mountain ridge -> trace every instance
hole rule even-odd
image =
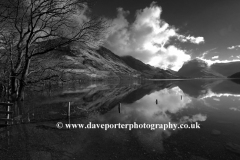
[[[176,74],[179,76],[185,77],[188,78],[224,78],[224,76],[216,72],[210,68],[206,62],[200,59],[196,58],[196,59],[191,60],[184,63],[182,67],[180,68]]]
[[[148,64],[146,64],[139,60],[131,56],[122,56],[121,58],[127,65],[136,70],[140,72],[146,77],[152,79],[169,79],[178,78],[173,71],[166,70],[156,67],[154,67]]]

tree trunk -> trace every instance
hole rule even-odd
[[[23,70],[21,78],[18,82],[19,86],[17,92],[18,93],[17,96],[17,100],[19,100],[23,101],[24,99],[24,95],[25,81],[27,77],[29,69],[31,59],[30,58],[26,58],[26,62],[24,67]]]
[[[16,76],[14,72],[12,72],[10,76],[10,86],[9,91],[10,97],[10,101],[15,101],[17,96],[17,85],[16,80],[17,82]]]
[[[24,91],[25,85],[23,80],[21,80],[19,84],[18,93],[17,100],[23,101],[24,99]]]

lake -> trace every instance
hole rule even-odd
[[[142,82],[136,81],[129,83],[113,84],[92,82],[84,85],[79,83],[47,86],[44,88],[29,89],[25,95],[26,102],[17,105],[14,109],[15,113],[13,126],[6,128],[0,128],[0,159],[42,159],[46,160],[55,159],[112,160],[117,159],[121,160],[170,159],[210,160],[215,159],[240,159],[240,83],[237,81],[225,80],[184,80],[180,81],[148,81]],[[164,125],[175,124],[179,126],[183,124],[190,126],[193,124],[199,124],[199,128],[160,128],[160,124]],[[90,128],[67,128],[64,124],[83,124]],[[135,128],[128,129],[125,124],[135,124]],[[55,126],[59,121],[63,128],[59,129]],[[108,123],[108,127],[114,127],[114,124],[119,124],[117,128],[111,128],[105,129]]]

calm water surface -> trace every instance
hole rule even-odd
[[[75,159],[83,160],[88,159],[105,160],[112,160],[117,159],[121,160],[170,159],[210,160],[215,159],[240,159],[240,83],[228,80],[188,80],[186,81],[165,81],[124,84],[120,85],[97,84],[81,85],[77,84],[47,87],[42,90],[27,91],[26,96],[27,101],[15,108],[14,126],[8,128],[0,128],[0,159],[42,159],[46,160],[55,159]],[[157,129],[153,130],[147,129],[110,129],[106,130],[100,129],[56,129],[56,122],[84,124],[86,125],[90,122],[93,124],[133,124],[134,122],[140,124],[168,124],[169,122],[177,124],[188,124],[198,122],[200,125],[200,129]],[[69,103],[70,101],[70,118],[68,115]]]

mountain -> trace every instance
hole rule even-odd
[[[240,72],[240,61],[236,61],[238,62],[221,63],[215,63],[211,65],[211,69],[225,76],[230,76],[238,72]]]
[[[50,77],[56,74],[60,75],[58,71],[65,72],[63,79],[72,80],[86,80],[90,78],[101,80],[106,79],[115,81],[117,79],[130,79],[140,77],[156,79],[177,78],[177,76],[170,71],[154,67],[144,63],[130,56],[120,57],[116,55],[105,47],[101,47],[97,49],[91,48],[87,46],[82,45],[78,43],[72,43],[74,44],[67,45],[40,57],[34,60],[31,67],[35,70],[39,70],[35,64],[39,63],[46,68],[52,68],[48,72],[44,73],[36,72],[32,73],[31,81],[38,81],[39,76],[44,77]],[[47,48],[49,44],[44,43]],[[52,40],[51,43],[55,43]]]
[[[139,60],[134,58],[131,56],[124,56],[120,58],[127,64],[127,65],[136,70],[140,72],[144,75],[144,77],[155,79],[159,79],[178,78],[178,76],[177,76],[173,73],[174,71],[165,70],[158,68],[156,68],[147,64],[146,64]]]
[[[224,76],[216,72],[209,67],[208,66],[206,62],[202,60],[197,58],[189,61],[185,63],[184,64],[176,74],[179,76],[189,78],[221,78],[219,77],[223,78]]]
[[[67,73],[64,79],[78,79],[78,80],[91,78],[98,79],[102,79],[111,78],[112,80],[122,78],[139,77],[141,73],[130,67],[118,56],[113,53],[109,50],[103,47],[96,49],[91,48],[77,44],[73,44],[62,47],[57,50],[50,53],[39,58],[44,63],[43,66],[47,67],[51,66],[60,70]],[[59,65],[53,65],[57,63]]]

